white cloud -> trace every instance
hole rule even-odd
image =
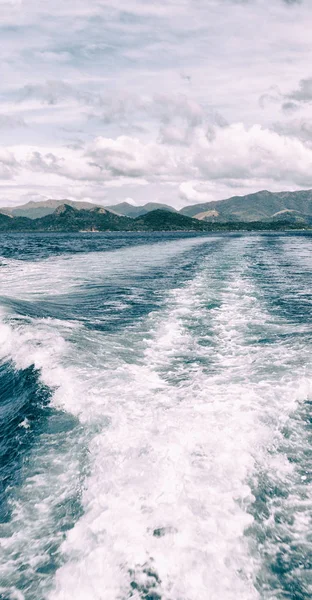
[[[312,185],[312,150],[306,143],[291,135],[284,135],[257,125],[247,128],[241,123],[221,128],[215,128],[213,136],[207,136],[204,128],[196,128],[196,135],[189,145],[178,146],[165,144],[159,141],[145,142],[131,136],[120,136],[115,139],[99,136],[84,146],[67,148],[59,147],[52,152],[34,147],[15,147],[3,151],[0,160],[11,169],[29,171],[44,174],[70,181],[98,183],[108,189],[133,185],[146,186],[153,183],[176,186],[177,191],[188,199],[205,200],[210,192],[209,182],[219,182],[223,186],[233,187],[235,180],[240,188],[244,181],[259,181],[276,182],[306,186]],[[185,180],[198,182],[196,189],[191,183],[185,184]]]
[[[284,121],[277,122],[273,128],[280,134],[285,135],[290,137],[294,137],[299,139],[306,143],[310,149],[312,146],[312,119],[308,116],[287,120],[286,122]]]
[[[214,199],[211,195],[211,188],[214,186],[208,185],[202,182],[192,181],[185,181],[180,184],[179,189],[179,194],[181,199],[191,204],[210,201]]]
[[[265,178],[275,181],[288,182],[292,179],[297,183],[304,185],[312,185],[312,151],[299,140],[284,136],[256,125],[248,129],[242,124],[234,124],[228,127],[218,130],[212,143],[202,137],[199,142],[199,147],[195,149],[194,163],[202,177],[209,179],[224,179]]]
[[[18,169],[18,164],[13,153],[7,149],[3,148],[0,148],[0,179],[11,179],[17,173]]]
[[[56,1],[52,3],[25,0],[0,3],[0,22],[2,75],[0,105],[1,152],[0,157],[0,174],[3,196],[17,203],[22,197],[63,196],[100,199],[107,202],[132,198],[137,202],[156,199],[174,203],[196,201],[231,195],[239,190],[255,191],[259,186],[271,189],[311,185],[311,127],[309,114],[311,97],[310,41],[312,24],[312,4],[306,0],[299,2],[292,0],[160,0],[156,3],[143,0],[92,0],[88,3],[82,0]]]
[[[177,170],[177,166],[178,157],[165,146],[152,142],[146,143],[142,143],[139,139],[126,136],[121,136],[116,139],[112,139],[100,137],[95,139],[93,143],[88,146],[87,151],[87,155],[108,174],[117,176],[140,177],[148,176],[151,178],[160,177],[169,173],[173,173]]]
[[[242,124],[234,124],[228,127],[217,128],[212,138],[207,137],[204,130],[197,130],[197,136],[189,146],[178,148],[158,143],[142,143],[138,139],[124,136],[115,139],[98,138],[87,148],[86,156],[92,158],[107,175],[120,175],[130,177],[144,177],[150,181],[157,180],[174,179],[178,182],[193,175],[196,180],[235,180],[254,179],[284,182],[293,182],[304,186],[312,185],[312,150],[301,141],[292,137],[283,135],[256,125],[248,129]]]

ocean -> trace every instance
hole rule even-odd
[[[312,598],[312,413],[312,313],[311,309],[312,235],[304,232],[283,234],[216,235],[162,234],[73,234],[1,235],[0,240],[0,481],[0,600],[306,600]]]

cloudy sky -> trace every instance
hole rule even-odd
[[[0,0],[1,79],[0,110],[0,162],[1,206],[49,198],[87,200],[108,204],[130,199],[139,205],[147,201],[164,201],[178,206],[266,189],[273,190],[312,188],[312,0],[61,0]]]

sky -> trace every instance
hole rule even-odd
[[[1,207],[54,198],[90,201],[106,205],[127,201],[140,205],[146,202],[165,202],[177,207],[251,193],[263,189],[274,191],[312,188],[312,0],[135,0],[0,0],[0,163]]]

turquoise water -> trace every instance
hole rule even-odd
[[[1,235],[0,240],[0,450],[0,600],[306,600],[312,597],[312,474],[311,297],[312,235],[306,234],[193,236],[174,234]]]

